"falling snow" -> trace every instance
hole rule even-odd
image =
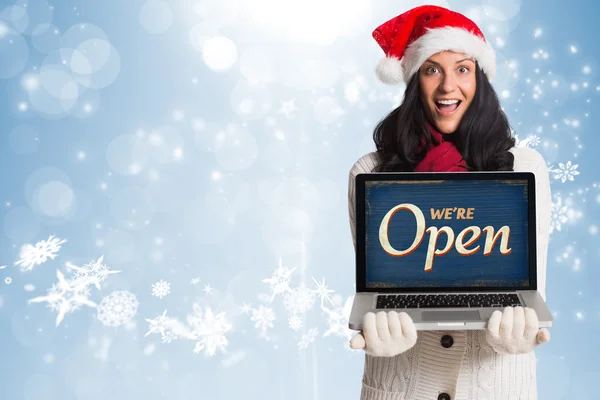
[[[77,280],[67,280],[61,271],[57,269],[56,274],[58,282],[52,285],[46,296],[40,296],[30,299],[28,303],[46,302],[53,312],[57,312],[56,327],[60,324],[66,315],[79,309],[84,305],[91,307],[96,307],[95,303],[89,300],[90,292],[89,286],[81,281]]]
[[[271,293],[271,301],[273,301],[276,295],[285,293],[291,291],[289,285],[292,275],[296,268],[290,268],[284,267],[282,263],[282,259],[280,257],[279,261],[279,265],[277,269],[273,274],[271,278],[263,279],[263,283],[267,283],[270,285]]]
[[[261,337],[267,338],[267,331],[269,328],[273,328],[273,321],[275,321],[276,317],[273,309],[260,305],[258,309],[252,309],[252,314],[250,320],[254,322],[254,327],[258,329]]]
[[[203,310],[198,304],[194,304],[194,313],[187,318],[190,329],[189,338],[197,341],[193,351],[197,353],[204,351],[205,356],[214,356],[217,350],[225,351],[228,344],[229,343],[225,335],[232,327],[223,311],[215,315],[212,310],[207,307]]]
[[[318,334],[318,329],[316,328],[311,328],[308,333],[302,335],[302,337],[298,344],[298,348],[301,349],[305,349],[312,343],[314,343]]]
[[[103,298],[97,309],[97,317],[104,325],[111,326],[120,326],[130,321],[137,313],[139,303],[135,295],[127,291],[115,291]]]
[[[562,183],[564,183],[568,180],[573,182],[575,176],[579,175],[580,171],[577,171],[578,165],[576,164],[572,165],[571,161],[569,161],[565,164],[561,163],[560,162],[558,168],[549,167],[549,172],[553,174],[554,179],[561,180]]]
[[[170,283],[165,281],[161,279],[161,280],[152,285],[152,295],[161,299],[166,296],[170,293]]]
[[[21,271],[31,271],[35,266],[43,264],[49,259],[54,259],[61,248],[61,245],[67,242],[66,240],[58,238],[52,235],[46,240],[38,241],[35,245],[25,244],[21,247],[20,254],[20,259],[14,264],[20,267]]]

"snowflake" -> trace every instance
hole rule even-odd
[[[244,301],[244,305],[240,308],[241,310],[244,314],[248,314],[251,310],[251,304],[246,304]]]
[[[263,282],[268,283],[272,292],[271,301],[272,302],[276,295],[285,293],[290,291],[289,284],[293,272],[296,268],[291,269],[286,267],[282,267],[282,260],[280,257],[279,262],[279,266],[270,279],[264,279]]]
[[[127,291],[114,291],[109,295],[104,297],[97,308],[97,317],[104,325],[111,326],[119,326],[131,320],[136,315],[139,304],[135,295]]]
[[[351,339],[355,332],[354,332],[348,328],[348,322],[350,315],[354,298],[354,296],[349,296],[343,305],[336,307],[332,310],[322,306],[322,309],[328,317],[328,321],[329,329],[322,335],[325,336],[334,335],[342,337],[346,339],[346,343]]]
[[[295,331],[296,331],[302,327],[302,321],[298,316],[294,315],[290,317],[289,317],[288,321],[289,323],[289,327]]]
[[[290,118],[294,111],[297,110],[294,99],[291,99],[293,100],[283,102],[279,110],[279,113],[283,113],[286,117]]]
[[[145,319],[149,324],[149,329],[145,336],[152,334],[160,334],[163,343],[169,343],[173,340],[179,336],[173,331],[173,327],[177,324],[176,320],[172,318],[166,316],[167,310],[165,310],[162,314],[157,317],[153,319]]]
[[[311,328],[308,333],[303,335],[299,343],[298,344],[298,348],[300,349],[307,348],[309,344],[314,342],[318,333],[318,329],[316,328]]]
[[[39,241],[35,246],[30,244],[24,244],[20,250],[20,259],[14,264],[20,266],[21,271],[31,271],[36,265],[40,265],[48,260],[47,258],[54,259],[60,249],[62,244],[66,243],[66,241],[55,237],[52,235],[46,240]]]
[[[574,181],[574,176],[579,175],[579,170],[577,172],[578,164],[571,165],[571,161],[568,161],[566,165],[562,163],[559,163],[559,168],[555,169],[549,168],[549,172],[553,173],[556,180],[560,179],[563,184],[567,180]]]
[[[540,142],[540,140],[539,136],[535,135],[528,136],[528,137],[522,140],[520,140],[518,135],[515,134],[514,136],[516,144],[514,145],[517,147],[533,147],[537,146]]]
[[[232,326],[227,319],[223,311],[215,315],[210,308],[206,307],[204,313],[198,304],[193,304],[194,314],[187,317],[188,323],[191,329],[187,338],[197,341],[194,349],[194,353],[198,353],[204,350],[206,356],[214,356],[217,350],[225,351],[228,342],[225,333],[231,330]]]
[[[204,287],[203,291],[208,295],[212,295],[212,289],[209,284],[205,284]]]
[[[74,278],[79,284],[87,286],[93,284],[99,291],[100,287],[100,284],[111,274],[119,273],[121,271],[116,271],[110,270],[107,266],[103,264],[103,256],[100,256],[97,261],[86,264],[82,267],[79,267],[69,262],[66,263],[67,268],[75,271]]]
[[[556,200],[552,202],[551,215],[550,232],[554,232],[554,229],[561,231],[562,224],[568,222],[568,206],[563,204],[563,200],[559,193],[557,193],[553,196]]]
[[[335,291],[327,288],[325,284],[324,277],[323,277],[321,282],[318,282],[313,276],[313,281],[314,281],[316,285],[316,289],[312,291],[317,294],[320,298],[321,302],[321,306],[323,306],[324,301],[326,300],[330,302],[333,306],[333,304],[329,295],[329,293],[334,293]]]
[[[261,336],[266,336],[266,332],[268,328],[273,328],[273,322],[276,318],[274,313],[272,309],[261,305],[258,309],[253,309],[251,319],[255,323],[254,327],[261,330]]]
[[[304,313],[310,309],[314,305],[315,297],[314,293],[308,288],[303,285],[290,291],[290,293],[285,295],[284,300],[284,305],[290,314]]]
[[[12,282],[12,278],[10,277],[6,277],[4,281],[6,285],[7,284],[11,284]]]
[[[200,278],[196,277],[194,278],[192,278],[189,283],[193,285],[198,285],[196,284],[200,283]]]
[[[162,298],[170,293],[170,283],[167,282],[161,279],[161,280],[156,283],[152,285],[152,295],[156,297]]]
[[[76,280],[67,280],[61,272],[57,270],[58,283],[53,284],[46,296],[41,296],[33,298],[28,301],[30,303],[47,302],[52,311],[58,312],[56,320],[56,327],[64,319],[65,315],[79,309],[83,304],[92,307],[96,307],[96,304],[89,300],[90,292],[89,287]]]

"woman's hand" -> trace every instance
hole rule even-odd
[[[539,321],[535,309],[519,307],[506,307],[503,312],[496,310],[492,315],[488,323],[485,334],[487,342],[496,352],[504,354],[524,354],[532,352],[534,348],[541,344],[546,343],[550,340],[550,333],[546,328],[539,329]]]
[[[363,319],[363,330],[354,336],[350,341],[350,347],[353,349],[364,349],[367,354],[380,357],[393,357],[410,349],[415,345],[417,338],[417,332],[411,317],[405,312],[398,313],[394,311],[387,312],[381,311],[376,314],[370,312],[366,314]]]

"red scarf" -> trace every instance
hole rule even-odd
[[[465,172],[467,169],[467,164],[458,150],[453,143],[444,140],[444,134],[441,133],[427,122],[427,127],[435,140],[439,144],[432,143],[429,147],[424,159],[417,164],[415,168],[415,172]],[[425,138],[421,139],[421,149],[425,144]]]

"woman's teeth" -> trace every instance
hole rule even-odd
[[[439,100],[435,102],[439,110],[443,112],[451,112],[457,109],[460,103],[460,101],[456,100]]]

